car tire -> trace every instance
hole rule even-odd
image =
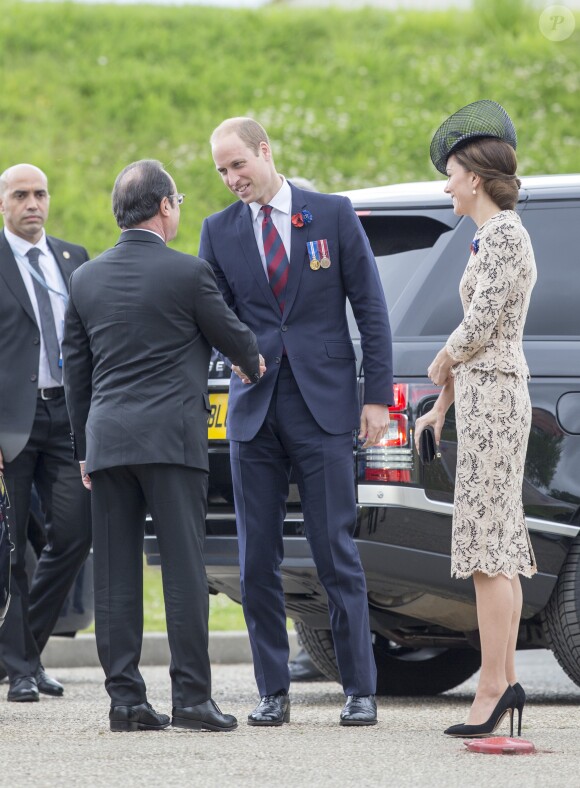
[[[575,541],[572,545],[561,569],[557,581],[550,598],[542,614],[542,623],[548,646],[554,654],[558,662],[566,673],[580,687],[580,541]]]
[[[480,667],[481,653],[472,648],[460,649],[438,648],[412,648],[399,646],[381,635],[375,635],[373,648],[377,667],[377,694],[395,696],[432,696],[453,688],[472,676]],[[303,646],[314,663],[327,678],[340,682],[331,631],[311,628],[300,622],[295,622],[295,627]]]

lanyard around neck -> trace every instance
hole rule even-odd
[[[65,305],[66,306],[68,302],[68,294],[59,291],[49,286],[45,279],[33,268],[26,256],[22,256],[21,259],[24,266],[35,280],[48,291],[53,293],[62,298]]]

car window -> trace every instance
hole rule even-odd
[[[530,235],[537,264],[538,278],[533,291],[525,327],[525,336],[569,336],[580,337],[580,244],[578,240],[578,228],[580,224],[580,204],[572,202],[550,203],[530,202],[522,213],[522,220]]]
[[[394,338],[446,337],[455,329],[464,316],[458,291],[459,283],[469,255],[469,242],[476,228],[467,217],[459,220],[441,209],[436,217],[423,215],[374,214],[360,217],[376,258],[389,310]],[[580,224],[580,204],[573,201],[531,201],[518,206],[524,225],[530,234],[537,264],[538,280],[533,292],[525,328],[526,337],[553,336],[580,337],[580,257],[577,228]],[[347,313],[353,338],[360,337],[350,307]]]
[[[395,314],[396,307],[404,294],[414,290],[423,279],[432,263],[430,252],[440,237],[451,230],[456,221],[451,211],[438,211],[450,224],[427,215],[400,215],[396,214],[384,215],[377,214],[359,216],[375,256],[390,316]],[[348,312],[352,338],[358,338],[359,334],[350,306]],[[391,319],[393,330],[396,336],[396,326]]]

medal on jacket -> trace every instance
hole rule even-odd
[[[310,268],[314,271],[318,270],[320,266],[318,243],[319,242],[311,241],[307,243],[307,250],[310,261]]]
[[[319,244],[321,252],[320,267],[326,269],[330,267],[331,263],[328,248],[328,243],[326,239],[323,239],[317,242]]]

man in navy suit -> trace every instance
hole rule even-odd
[[[225,301],[256,335],[267,368],[259,386],[251,386],[242,371],[234,366],[229,398],[228,427],[238,532],[242,598],[251,644],[260,702],[248,718],[249,725],[280,725],[290,720],[288,645],[283,590],[279,568],[283,557],[283,528],[291,465],[297,478],[307,535],[319,576],[326,590],[338,666],[347,700],[339,719],[345,725],[376,724],[376,670],[372,649],[365,578],[353,536],[357,519],[352,457],[354,429],[367,447],[378,443],[388,430],[392,388],[391,339],[387,309],[376,265],[367,239],[350,202],[344,197],[301,191],[277,173],[266,131],[251,118],[230,118],[217,127],[211,137],[212,155],[219,174],[238,202],[204,220],[199,255],[212,264]],[[361,336],[365,374],[364,404],[359,409],[355,355],[346,318],[346,300],[351,304]]]

